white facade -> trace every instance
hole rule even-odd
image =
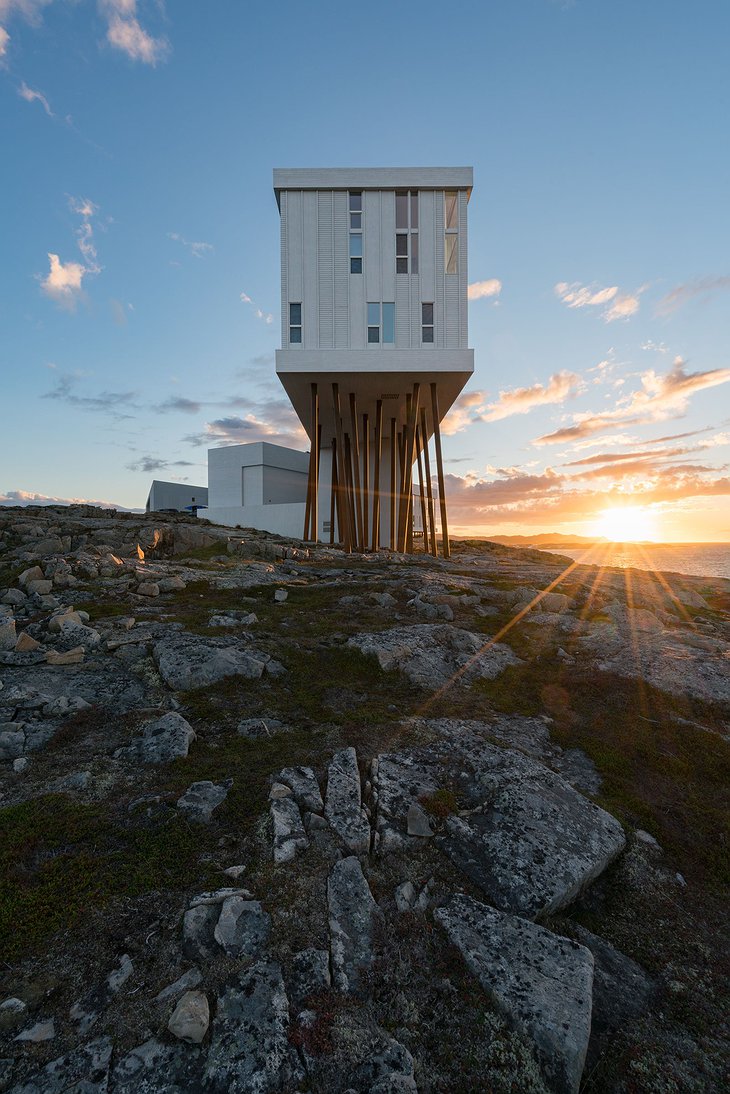
[[[209,506],[204,515],[208,520],[225,525],[255,528],[291,537],[301,536],[304,519],[309,454],[264,442],[213,448],[208,451]]]
[[[187,483],[178,483],[153,480],[146,504],[146,512],[177,511],[193,511],[198,507],[202,508],[208,505],[208,488],[203,486],[194,486]]]

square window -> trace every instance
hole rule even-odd
[[[354,257],[350,259],[350,269],[351,273],[362,274],[362,258],[354,258]]]
[[[367,338],[368,344],[379,343],[380,339],[380,330],[379,326],[368,326]]]
[[[362,192],[349,192],[349,207],[350,211],[362,212]]]
[[[301,303],[289,303],[289,323],[295,325],[301,325],[302,320],[301,317]]]
[[[398,257],[396,260],[396,272],[399,274],[408,274],[408,259],[405,257]]]
[[[290,327],[290,343],[295,344],[301,344],[302,340],[302,328],[299,326],[295,327]]]
[[[356,213],[352,212],[350,215],[350,229],[362,230],[362,213]]]
[[[434,331],[433,327],[422,327],[422,342],[425,344],[433,344],[434,340]]]

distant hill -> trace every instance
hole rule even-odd
[[[507,536],[494,535],[490,536],[475,536],[470,538],[484,539],[504,545],[519,547],[528,547],[532,546],[541,548],[556,547],[588,547],[596,543],[604,543],[608,542],[605,537],[588,537],[556,533],[543,533],[532,536],[517,535]]]

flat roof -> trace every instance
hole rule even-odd
[[[355,189],[467,189],[470,195],[473,184],[473,167],[437,167],[279,168],[273,170],[273,186],[278,202],[280,190]]]

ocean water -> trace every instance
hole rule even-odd
[[[561,554],[579,562],[625,568],[631,567],[675,572],[695,576],[717,577],[730,579],[730,544],[599,544],[590,548],[571,548],[549,549],[551,553]]]

